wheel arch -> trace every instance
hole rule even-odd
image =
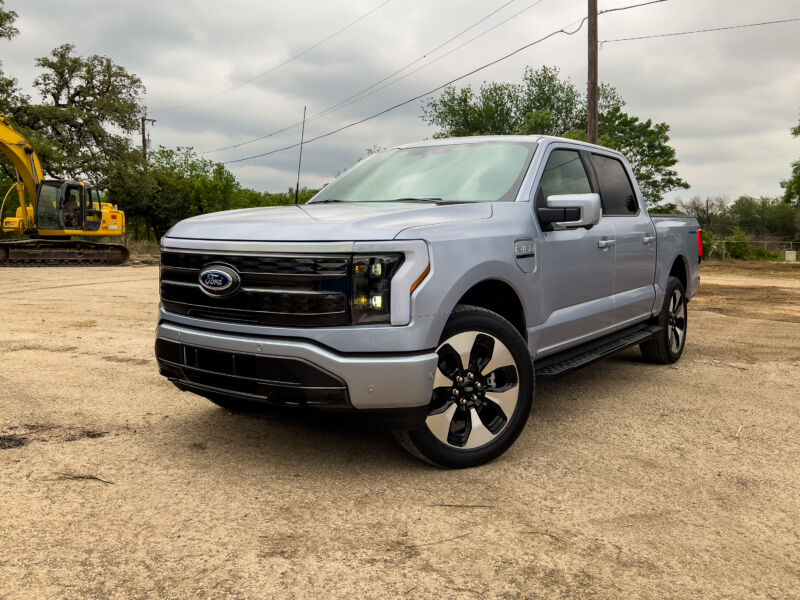
[[[518,293],[510,283],[501,279],[492,278],[482,280],[474,284],[456,300],[456,305],[469,305],[478,306],[494,312],[508,320],[520,334],[527,344],[526,316],[522,301]]]
[[[674,276],[680,280],[685,290],[688,290],[688,264],[685,256],[679,254],[674,260],[670,269],[669,276]]]

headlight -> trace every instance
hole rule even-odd
[[[391,297],[390,288],[391,280],[403,261],[403,254],[393,253],[378,255],[354,255],[352,265],[352,274],[351,314],[353,324],[378,323],[389,323]]]

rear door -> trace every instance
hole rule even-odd
[[[616,262],[613,288],[614,314],[613,321],[617,326],[642,320],[650,316],[655,294],[654,285],[656,258],[656,237],[655,228],[636,191],[635,180],[627,165],[615,156],[592,152],[589,158],[599,187],[603,208],[603,220],[612,224],[616,246]]]
[[[615,237],[612,224],[604,218],[593,228],[549,229],[538,222],[543,230],[540,249],[542,314],[546,319],[538,328],[537,356],[542,356],[590,338],[612,325],[614,306],[611,298],[614,282],[615,248],[606,244]],[[535,193],[534,209],[546,206],[546,199],[549,195],[595,193],[589,175],[586,155],[568,146],[555,145],[549,149],[539,179],[540,183]]]

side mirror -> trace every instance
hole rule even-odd
[[[547,196],[547,208],[539,208],[537,212],[544,225],[559,226],[569,228],[584,227],[588,228],[600,222],[602,214],[602,208],[600,195],[592,193],[587,194],[575,194],[555,195]]]

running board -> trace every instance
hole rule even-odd
[[[643,343],[658,334],[663,329],[656,325],[644,323],[620,331],[601,338],[544,358],[534,363],[537,380],[546,380],[562,376],[584,367],[610,355],[629,347]]]

